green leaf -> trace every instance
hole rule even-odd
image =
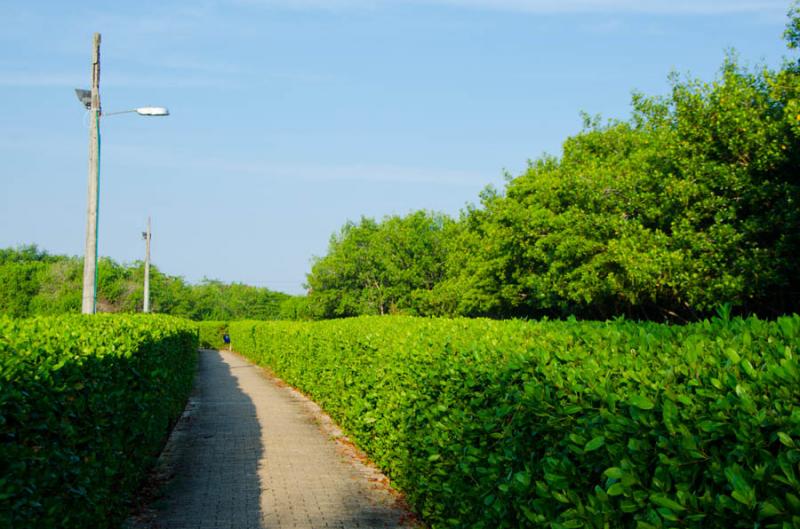
[[[748,506],[752,506],[754,502],[754,497],[746,492],[736,490],[731,493],[731,497],[743,504]]]
[[[552,494],[555,499],[562,503],[566,504],[571,503],[567,496],[564,494],[560,492],[556,491],[552,491]]]
[[[590,452],[596,450],[601,447],[605,444],[605,436],[597,436],[588,442],[584,447],[584,452]]]
[[[674,433],[674,423],[678,416],[678,411],[677,407],[674,402],[668,399],[664,399],[662,407],[662,418],[670,433]]]
[[[533,511],[527,507],[523,505],[519,506],[522,511],[524,515],[528,520],[529,521],[535,523],[539,520],[539,516]]]
[[[731,349],[726,349],[725,352],[726,357],[732,362],[732,363],[737,364],[740,362],[741,358],[737,352],[735,350]]]
[[[758,374],[752,364],[749,360],[744,360],[740,365],[744,370],[747,375],[753,380],[757,380]]]
[[[800,498],[790,492],[785,493],[785,497],[791,508],[797,511],[800,511]]]
[[[765,517],[772,517],[776,516],[781,515],[783,511],[775,505],[769,501],[764,501],[761,505],[759,512],[760,516]]]
[[[622,469],[618,467],[609,467],[604,471],[604,475],[612,479],[621,479],[624,474]]]
[[[624,493],[624,488],[622,484],[618,482],[613,484],[606,491],[609,496],[616,496],[620,495]]]
[[[711,433],[720,430],[723,424],[713,421],[707,420],[702,422],[698,423],[698,427],[703,431],[707,433]]]
[[[596,485],[594,489],[594,491],[596,498],[600,501],[604,503],[608,503],[608,496],[606,492],[603,488],[598,485]]]
[[[650,496],[650,500],[655,504],[661,507],[664,507],[673,511],[682,511],[686,508],[677,502],[662,494],[654,494]]]
[[[649,399],[641,395],[634,395],[627,400],[632,405],[640,409],[649,410],[654,408],[654,403]]]
[[[777,432],[777,435],[781,443],[788,447],[792,448],[796,445],[795,444],[791,436],[790,436],[784,432]]]
[[[531,482],[531,476],[530,472],[526,471],[519,471],[514,476],[514,480],[516,481],[525,487],[529,486]]]

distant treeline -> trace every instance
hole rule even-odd
[[[620,315],[653,320],[689,320],[704,316],[726,303],[736,311],[771,316],[800,309],[800,67],[787,59],[779,70],[743,68],[730,56],[715,81],[708,83],[671,77],[672,92],[660,98],[634,94],[630,120],[605,122],[587,115],[583,131],[565,141],[561,157],[545,156],[529,163],[525,173],[509,179],[504,191],[485,189],[478,205],[466,209],[458,219],[423,211],[376,220],[367,218],[346,225],[331,239],[327,255],[317,259],[309,276],[309,308],[315,319],[390,313],[508,317],[562,317],[607,318]],[[800,22],[795,8],[785,37],[792,50],[800,43]]]
[[[0,250],[0,314],[16,317],[78,313],[81,308],[83,258],[49,254],[33,245]],[[153,312],[164,313],[196,320],[281,319],[296,319],[302,317],[304,298],[270,290],[236,283],[228,284],[213,280],[206,280],[195,286],[178,277],[164,274],[151,265],[151,308]],[[98,265],[98,291],[97,306],[99,312],[141,312],[143,303],[143,263],[120,264],[108,258],[100,258]]]

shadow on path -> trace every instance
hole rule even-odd
[[[157,465],[156,481],[164,483],[160,496],[139,516],[126,525],[131,529],[368,529],[413,527],[413,518],[379,472],[363,462],[341,442],[342,436],[323,426],[330,420],[312,403],[235,353],[202,350],[194,392],[186,411],[174,429]]]
[[[186,411],[175,427],[161,456],[156,471],[159,479],[167,480],[160,498],[151,505],[148,513],[131,527],[138,529],[179,529],[222,528],[261,529],[260,493],[258,466],[263,454],[261,430],[254,403],[243,390],[235,372],[238,366],[227,363],[219,351],[204,350],[199,353],[199,365],[193,393]]]

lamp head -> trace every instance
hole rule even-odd
[[[167,108],[161,107],[141,107],[134,110],[140,115],[145,116],[168,116],[169,112]]]

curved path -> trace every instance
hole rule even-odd
[[[380,473],[368,466],[317,406],[234,353],[205,350],[200,353],[199,369],[194,392],[186,412],[176,426],[157,465],[156,480],[161,482],[159,497],[137,517],[128,521],[127,527],[162,529],[246,529],[389,528],[414,527],[413,519]]]

